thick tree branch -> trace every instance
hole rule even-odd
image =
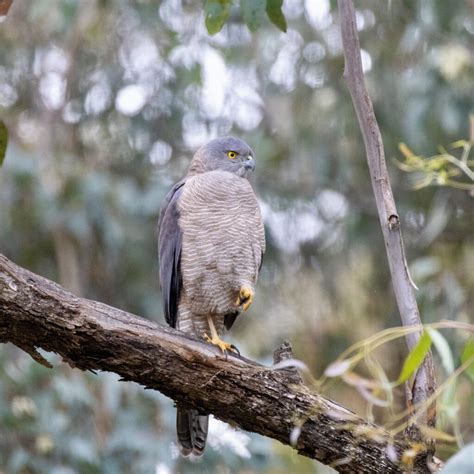
[[[301,454],[335,467],[341,472],[356,472],[379,473],[400,472],[407,466],[401,466],[399,460],[410,451],[410,443],[394,439],[388,433],[333,402],[311,391],[291,369],[274,370],[237,356],[229,355],[227,359],[215,348],[199,340],[101,303],[76,297],[55,283],[21,268],[0,254],[0,342],[11,342],[25,350],[41,363],[45,362],[36,349],[40,348],[60,354],[69,364],[82,370],[98,370],[115,372],[127,381],[134,381],[146,387],[158,390],[183,405],[200,408],[231,424],[278,440],[288,445],[292,434],[296,441],[294,448]],[[418,472],[429,472],[426,466],[426,452],[416,452],[413,458]],[[287,358],[288,348],[283,348],[285,353],[277,354],[278,359]]]
[[[369,169],[382,230],[395,294],[403,326],[420,325],[421,321],[414,292],[414,285],[408,271],[401,233],[400,222],[395,203],[386,166],[382,139],[374,112],[372,103],[367,91],[364,80],[354,6],[352,0],[338,0],[338,4],[345,61],[345,69],[344,74],[357,115],[364,141]],[[424,402],[435,392],[436,384],[432,356],[430,351],[417,372],[410,395],[413,400],[407,400],[408,404],[419,404]],[[434,426],[436,419],[436,408],[434,403],[427,412],[427,416],[421,419],[422,423]],[[413,333],[406,336],[409,349],[413,348],[419,339],[421,333]],[[413,424],[410,430],[411,435],[416,438],[422,436]]]

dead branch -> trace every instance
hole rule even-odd
[[[338,4],[345,61],[344,75],[356,112],[364,141],[369,169],[379,217],[385,243],[394,291],[403,326],[420,325],[421,321],[414,292],[414,284],[411,279],[407,265],[401,233],[400,219],[396,207],[386,166],[382,139],[371,101],[366,88],[362,66],[359,39],[356,26],[356,17],[352,0],[338,0]],[[423,403],[435,392],[436,384],[432,356],[430,351],[418,371],[409,394],[411,398],[407,400],[409,406]],[[429,426],[434,426],[436,419],[436,407],[434,403],[427,412],[426,416],[422,417],[421,422]],[[407,334],[407,342],[409,349],[413,349],[420,337],[420,333]],[[409,430],[412,437],[421,440],[421,434],[413,422]]]
[[[292,369],[273,370],[241,357],[230,355],[226,358],[214,347],[178,332],[101,303],[77,297],[55,283],[18,266],[0,254],[0,342],[10,342],[27,351],[38,362],[49,365],[38,352],[38,348],[59,354],[70,365],[81,370],[108,371],[119,374],[124,381],[134,381],[148,388],[158,390],[183,406],[198,407],[235,426],[270,437],[290,446],[290,437],[295,441],[294,448],[301,454],[333,466],[341,472],[391,473],[404,471],[408,466],[401,466],[399,460],[410,451],[410,443],[392,437],[385,431],[335,403],[311,391]],[[420,450],[413,458],[417,472],[429,472],[426,463],[426,452]],[[286,359],[291,356],[288,346],[282,346],[276,355],[276,360]]]

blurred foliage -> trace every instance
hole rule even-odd
[[[349,346],[399,322],[358,125],[342,75],[343,61],[337,13],[330,0],[283,2],[288,33],[281,33],[267,20],[251,35],[238,5],[232,5],[222,31],[210,37],[206,29],[206,15],[201,3],[183,0],[139,1],[16,0],[0,28],[0,118],[9,129],[9,145],[0,174],[0,251],[17,263],[58,282],[78,294],[163,322],[156,257],[156,222],[160,203],[170,186],[183,175],[194,149],[214,136],[233,133],[245,139],[257,152],[255,183],[265,220],[268,244],[254,305],[227,336],[245,355],[270,364],[273,350],[285,337],[292,341],[295,353],[316,377]],[[205,457],[198,463],[176,458],[173,402],[109,374],[83,374],[54,359],[55,371],[47,371],[15,347],[0,346],[0,468],[9,473],[182,472],[323,472],[327,469],[268,439],[235,431],[213,421]],[[396,158],[400,141],[431,156],[437,143],[452,143],[468,135],[468,116],[474,109],[472,90],[474,17],[470,2],[360,0],[357,4],[357,19],[368,86],[380,125],[387,156]],[[472,197],[449,187],[425,187],[414,193],[408,175],[394,166],[389,169],[401,219],[411,275],[420,289],[417,295],[423,322],[432,323],[445,319],[458,323],[469,322],[474,304],[474,246]],[[459,377],[442,393],[439,429],[468,441],[474,437],[469,415],[472,387],[468,377]],[[325,394],[377,423],[387,423],[391,411],[369,402],[354,383],[350,388],[341,376],[322,386]],[[368,379],[372,373],[396,381],[408,351],[400,336],[365,359],[359,376]],[[436,351],[440,384],[451,379],[465,343],[462,333],[446,330],[441,339],[429,333]],[[390,389],[394,410],[403,413],[403,389]],[[442,445],[438,455],[448,457],[459,448],[453,443]]]
[[[450,145],[450,149],[463,149],[460,158],[448,153],[444,147],[439,147],[439,154],[431,157],[416,156],[403,142],[398,146],[405,159],[404,162],[397,162],[397,166],[404,171],[415,174],[415,181],[413,185],[413,189],[420,189],[427,186],[432,185],[446,186],[458,189],[469,191],[470,196],[474,197],[474,159],[470,159],[469,157],[474,141],[458,140]]]
[[[421,336],[418,342],[412,349],[405,360],[401,371],[399,376],[397,380],[398,383],[402,383],[411,378],[423,361],[431,348],[432,340],[428,331],[423,331]]]
[[[462,353],[461,358],[461,362],[464,363],[468,363],[474,356],[474,338],[470,338],[466,344]],[[472,365],[468,367],[467,374],[474,382],[474,365]]]
[[[429,399],[416,406],[415,420],[428,410],[432,403],[436,401],[438,413],[437,428],[419,425],[422,432],[428,437],[438,441],[438,449],[442,444],[449,448],[454,443],[462,447],[464,442],[459,415],[460,406],[456,391],[472,378],[472,371],[474,367],[474,349],[473,341],[474,325],[447,320],[425,325],[421,328],[415,326],[389,328],[354,344],[343,352],[336,361],[332,362],[326,369],[323,376],[317,380],[311,379],[314,387],[318,390],[325,392],[327,384],[337,377],[350,387],[354,387],[367,402],[367,417],[374,421],[374,407],[381,407],[389,412],[384,424],[394,437],[407,428],[407,418],[412,410],[408,407],[398,412],[395,397],[397,391],[408,379],[412,384],[412,378],[430,349],[435,349],[443,368],[444,376]],[[379,362],[378,350],[388,351],[387,344],[420,330],[424,330],[418,342],[406,357],[397,380],[391,381],[389,376]],[[472,334],[465,344],[457,365],[450,346],[440,330],[456,330],[462,333]]]
[[[284,32],[288,31],[285,17],[282,11],[283,0],[240,0],[240,13],[244,22],[251,31],[256,31],[262,24],[266,14],[271,22]],[[206,0],[204,8],[206,17],[205,22],[208,33],[212,35],[220,32],[227,21],[228,21],[233,4],[232,0]],[[233,10],[237,13],[237,9]]]
[[[8,139],[8,131],[4,123],[0,121],[0,168],[2,164],[4,159],[7,147]]]

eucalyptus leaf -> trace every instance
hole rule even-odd
[[[424,331],[421,337],[418,342],[415,346],[410,352],[404,362],[402,370],[398,379],[398,383],[402,383],[409,379],[414,373],[422,363],[427,354],[430,350],[432,341],[430,336],[428,332]]]
[[[251,31],[255,31],[261,26],[265,13],[267,2],[266,0],[241,0],[240,4],[243,18],[246,24]]]
[[[269,18],[271,22],[281,30],[285,33],[287,30],[287,25],[286,20],[282,11],[283,0],[267,0],[266,7],[266,11]]]
[[[439,331],[432,328],[428,328],[427,330],[432,340],[432,342],[438,353],[441,359],[442,364],[447,374],[451,374],[454,370],[454,361],[451,349],[450,349],[449,345],[444,337]]]
[[[205,23],[209,34],[213,35],[219,32],[223,27],[229,17],[231,4],[231,0],[207,0],[205,4]]]
[[[472,359],[474,356],[474,338],[471,337],[467,342],[464,347],[461,357],[461,361],[464,365],[467,361],[471,359],[471,364],[467,367],[466,372],[467,376],[473,381],[474,381],[474,361],[473,363]]]
[[[0,166],[2,166],[5,157],[8,141],[8,130],[5,124],[1,121],[0,122]]]

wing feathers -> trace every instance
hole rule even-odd
[[[179,181],[171,190],[166,197],[161,210],[158,225],[159,229],[158,248],[160,264],[160,281],[162,289],[163,299],[163,306],[166,322],[175,329],[177,321],[177,314],[179,298],[182,286],[182,277],[180,265],[182,241],[182,234],[179,224],[179,213],[177,204],[181,194],[184,181]]]

